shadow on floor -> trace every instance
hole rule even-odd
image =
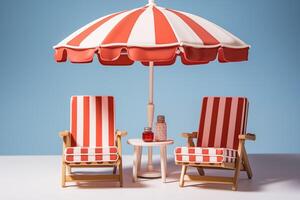
[[[290,154],[287,156],[283,154],[253,154],[249,156],[250,163],[253,173],[253,177],[250,181],[247,177],[246,172],[241,172],[240,174],[238,191],[245,191],[249,192],[254,191],[263,191],[265,186],[271,184],[275,184],[279,182],[289,182],[290,187],[300,188],[300,155],[292,155]],[[199,188],[212,189],[231,190],[231,186],[223,184],[202,183],[200,184],[196,182],[185,182],[185,187],[195,187]],[[174,160],[170,158],[168,161],[168,166],[169,174],[167,183],[178,182],[180,175],[181,166],[177,166],[174,164]],[[209,170],[205,170],[206,175],[213,176],[233,176],[234,171],[228,170],[211,170],[207,169]],[[188,168],[187,174],[197,174],[196,170],[192,168]]]
[[[289,182],[290,187],[300,188],[300,175],[299,171],[300,167],[300,155],[291,155],[287,156],[283,154],[253,154],[249,156],[250,163],[253,173],[253,177],[250,181],[247,177],[246,172],[241,172],[240,174],[238,191],[242,192],[245,191],[249,192],[254,191],[263,191],[265,186],[271,184],[275,184],[279,182]],[[144,188],[148,187],[147,182],[153,180],[149,179],[140,179],[136,182],[132,182],[132,166],[123,167],[124,181],[123,188]],[[174,184],[179,186],[179,181],[181,166],[175,165],[174,158],[170,157],[167,162],[168,166],[168,176],[165,184]],[[119,188],[119,182],[90,182],[88,183],[69,183],[69,187],[89,188]],[[203,183],[191,182],[185,182],[185,187],[190,187],[202,189],[219,190],[226,190],[231,191],[231,186],[222,184]],[[233,176],[233,171],[225,170],[205,170],[206,175],[213,176]],[[156,169],[160,169],[160,163],[158,159],[154,159],[153,163]],[[188,168],[187,174],[197,174],[197,171],[193,168]],[[112,173],[112,168],[105,168],[107,169],[100,171],[104,173]],[[143,164],[145,167],[145,162]]]
[[[94,188],[101,189],[101,188],[105,189],[112,188],[112,189],[116,188],[120,188],[120,186],[119,182],[113,181],[96,181],[94,182],[84,182],[70,183],[66,183],[67,187],[77,187],[81,189],[89,189]],[[139,188],[144,187],[142,188],[148,187],[140,180],[134,183],[132,180],[132,168],[130,167],[123,167],[123,187],[121,188]],[[102,169],[98,169],[91,171],[88,172],[84,170],[76,170],[75,174],[80,174],[82,173],[90,175],[95,174],[112,174],[112,168],[104,168]]]

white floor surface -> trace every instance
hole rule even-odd
[[[141,179],[136,183],[132,183],[132,156],[126,155],[123,156],[124,174],[124,187],[120,188],[118,183],[113,182],[85,184],[76,185],[76,183],[69,184],[67,188],[60,188],[61,156],[0,156],[0,200],[13,200],[17,199],[28,200],[56,200],[60,199],[67,200],[75,200],[79,199],[88,200],[92,199],[111,200],[115,199],[122,200],[132,199],[135,200],[157,200],[172,199],[170,200],[185,199],[220,199],[224,200],[228,199],[232,200],[236,199],[247,200],[261,199],[265,200],[272,199],[300,199],[300,155],[292,154],[282,154],[278,155],[270,154],[249,155],[254,175],[253,180],[248,180],[245,172],[241,172],[238,191],[232,191],[230,186],[215,184],[199,184],[191,182],[187,182],[184,188],[179,187],[178,182],[180,171],[180,167],[174,165],[174,160],[170,157],[168,161],[168,172],[167,183],[162,183],[160,179]],[[214,175],[228,175],[232,172],[225,171],[207,170],[205,174]],[[155,166],[159,167],[158,157],[154,157]],[[105,168],[102,172],[112,172],[111,168]],[[187,173],[197,173],[192,169],[188,169]]]

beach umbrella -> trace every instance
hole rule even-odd
[[[193,65],[206,64],[217,59],[221,63],[243,61],[248,60],[248,51],[250,46],[229,32],[217,25],[201,17],[188,13],[157,6],[153,0],[149,0],[147,5],[135,9],[113,13],[95,20],[76,31],[56,45],[54,46],[55,52],[55,60],[58,62],[64,62],[68,60],[73,63],[87,63],[92,62],[95,54],[102,65],[119,66],[131,65],[137,61],[149,67],[149,98],[147,108],[148,127],[152,127],[153,123],[154,110],[153,93],[153,78],[154,66],[158,66],[173,65],[179,58],[184,65]]]

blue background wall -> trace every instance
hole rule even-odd
[[[54,62],[52,46],[80,27],[100,16],[121,10],[133,8],[146,4],[146,0],[124,0],[120,1],[82,0],[29,0],[25,1],[7,0],[1,2],[0,11],[0,59],[0,154],[59,154],[61,150],[61,141],[57,134],[60,130],[69,129],[69,99],[71,95],[81,94],[104,95],[115,95],[117,102],[117,128],[128,130],[129,134],[127,138],[138,137],[146,123],[146,108],[148,80],[147,68],[137,64],[130,68],[103,68],[96,62],[90,64],[78,65],[68,63],[58,64]],[[300,105],[300,64],[299,60],[300,28],[299,22],[300,16],[300,1],[296,0],[189,0],[158,0],[159,5],[194,13],[210,20],[230,31],[252,45],[249,62],[225,64],[214,63],[195,67],[184,67],[178,62],[174,67],[155,69],[155,90],[156,114],[160,113],[166,115],[170,137],[176,139],[176,145],[185,144],[184,140],[177,135],[181,132],[197,130],[198,124],[201,98],[205,95],[234,95],[247,96],[251,102],[248,126],[248,130],[257,134],[257,142],[248,144],[248,151],[252,153],[300,153],[300,125],[299,121]],[[124,153],[131,153],[133,148],[124,144]]]

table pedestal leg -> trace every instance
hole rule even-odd
[[[164,145],[163,144],[160,148],[160,155],[161,169],[161,173],[162,181],[165,182],[166,182],[167,170],[167,163],[166,150],[166,146]]]
[[[133,181],[136,182],[137,180],[138,174],[140,170],[141,160],[141,147],[139,146],[134,146],[134,151],[133,166]]]
[[[153,167],[152,156],[153,152],[152,151],[152,147],[148,147],[148,157],[147,170],[149,171],[153,171]]]
[[[138,177],[147,178],[159,178],[161,177],[161,173],[159,171],[155,171],[153,166],[152,157],[152,147],[148,147],[148,155],[147,170],[144,172],[142,173],[141,171],[138,175]]]

